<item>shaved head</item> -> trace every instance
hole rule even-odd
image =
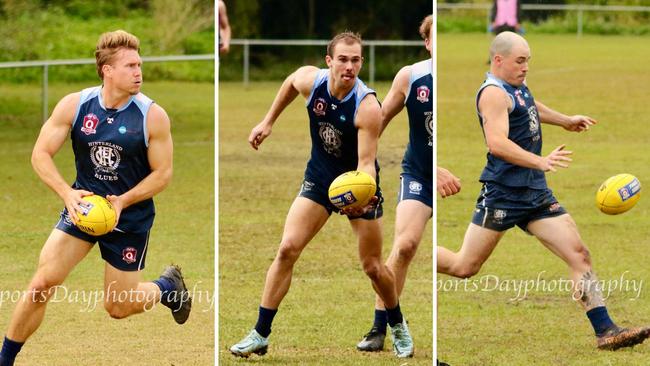
[[[515,33],[507,31],[509,32],[503,32],[497,35],[491,44],[489,49],[490,55],[490,59],[493,59],[495,55],[509,56],[514,46],[523,46],[528,49],[529,47],[525,39],[519,35]]]

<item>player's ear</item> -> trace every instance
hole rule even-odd
[[[102,64],[102,72],[104,76],[110,75],[109,74],[112,70],[112,66],[108,64],[104,64],[103,66]]]
[[[325,58],[326,63],[328,67],[332,67],[331,66],[332,59],[330,55],[326,55]]]

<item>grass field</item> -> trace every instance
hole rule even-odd
[[[409,321],[416,348],[415,359],[399,362],[386,345],[386,351],[376,354],[363,354],[356,351],[355,345],[372,324],[374,292],[359,263],[356,242],[346,218],[335,214],[307,247],[296,265],[291,289],[281,305],[274,322],[268,354],[260,358],[254,354],[249,361],[233,358],[227,348],[241,339],[254,326],[266,272],[278,248],[286,213],[299,188],[309,154],[310,143],[308,123],[303,99],[299,97],[280,117],[271,135],[257,152],[248,146],[247,138],[251,128],[261,120],[281,83],[256,83],[244,90],[240,83],[222,83],[220,87],[219,228],[219,360],[221,365],[243,365],[249,362],[276,365],[432,365],[431,309],[432,280],[431,229],[427,231],[411,267],[400,305]],[[404,111],[391,124],[380,142],[381,185],[386,199],[384,221],[384,254],[388,254],[392,244],[395,205],[400,163],[408,137],[408,127]],[[380,99],[384,97],[389,86],[386,82],[377,86]]]
[[[93,250],[72,273],[64,284],[68,290],[60,293],[59,302],[49,304],[45,320],[40,328],[24,347],[17,361],[16,365],[144,365],[206,365],[214,363],[214,310],[208,297],[214,295],[214,157],[214,86],[210,83],[145,83],[143,91],[165,108],[171,118],[175,149],[174,178],[170,186],[156,197],[157,216],[151,235],[144,279],[155,279],[166,264],[173,262],[182,265],[188,286],[196,289],[192,316],[184,326],[175,324],[168,309],[161,306],[150,313],[135,316],[119,321],[111,319],[99,301],[95,310],[88,311],[88,304],[77,297],[82,293],[90,294],[103,289],[104,263],[97,248]],[[0,84],[0,151],[2,164],[1,197],[3,214],[0,225],[0,292],[11,293],[25,289],[36,266],[41,247],[58,218],[62,203],[37,177],[30,165],[30,153],[41,126],[40,85]],[[70,144],[66,143],[56,158],[60,171],[70,183],[74,178],[74,167]],[[88,85],[50,85],[50,110],[62,96]],[[0,329],[4,335],[15,304],[5,298],[0,305]]]
[[[607,298],[608,309],[614,321],[623,326],[650,325],[650,294],[645,288],[650,275],[647,264],[650,259],[649,238],[650,201],[643,198],[633,210],[621,216],[606,216],[595,209],[594,198],[599,184],[611,175],[624,172],[634,174],[644,183],[650,183],[647,147],[650,136],[647,126],[648,85],[650,81],[646,61],[650,55],[647,38],[585,36],[581,40],[572,35],[542,36],[532,35],[528,38],[532,51],[528,84],[536,98],[555,109],[571,114],[587,114],[598,119],[599,124],[586,133],[577,134],[549,125],[543,127],[544,155],[563,142],[574,152],[571,168],[547,175],[549,184],[558,199],[576,220],[582,237],[591,251],[594,268],[602,281],[627,280]],[[438,357],[453,365],[646,365],[650,356],[650,344],[615,352],[597,351],[592,329],[580,306],[570,299],[570,294],[551,287],[569,276],[566,266],[535,240],[516,228],[507,234],[466,291],[462,281],[458,290],[438,291]],[[458,196],[438,201],[438,237],[441,245],[455,250],[459,248],[480,188],[477,180],[484,165],[486,149],[474,108],[475,93],[487,70],[487,48],[491,39],[483,35],[445,35],[438,36],[439,111],[438,162],[462,178],[463,188]],[[546,283],[546,292],[542,287],[518,298],[511,281],[537,281]],[[453,284],[452,277],[438,276],[438,284]],[[632,281],[642,286],[637,298]],[[502,290],[494,290],[497,276]]]

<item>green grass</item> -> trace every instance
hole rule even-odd
[[[310,144],[308,122],[303,99],[299,98],[287,108],[276,123],[273,132],[257,152],[250,148],[247,139],[250,129],[261,120],[281,83],[255,83],[245,90],[240,83],[220,82],[219,147],[219,291],[219,360],[221,365],[246,364],[243,360],[233,358],[226,349],[248,333],[255,323],[266,272],[278,248],[286,213],[299,188],[309,154]],[[355,345],[372,324],[374,292],[359,263],[356,242],[347,219],[334,214],[325,226],[306,248],[295,267],[291,289],[285,298],[275,319],[268,354],[263,357],[252,356],[252,362],[276,365],[391,365],[400,364],[389,349],[377,354],[363,354],[355,351]],[[431,311],[432,285],[431,229],[428,229],[410,269],[401,306],[409,322],[416,346],[415,358],[406,362],[410,365],[432,365]],[[384,252],[386,257],[392,245],[395,205],[400,163],[408,137],[406,115],[404,111],[391,124],[380,142],[379,153],[382,187],[386,199],[384,221]],[[389,84],[385,83],[376,86],[381,100],[386,94]]]
[[[581,235],[591,252],[594,267],[601,280],[618,280],[623,274],[626,279],[645,282],[650,276],[647,264],[650,259],[648,221],[650,202],[642,199],[632,211],[620,216],[607,216],[597,211],[594,201],[596,190],[605,179],[617,173],[633,173],[644,183],[650,182],[650,170],[647,163],[647,144],[650,137],[647,127],[647,86],[650,80],[644,60],[650,56],[646,38],[585,36],[579,40],[573,35],[530,35],[528,39],[532,52],[528,84],[536,98],[555,109],[571,114],[587,114],[598,119],[599,124],[586,133],[577,134],[549,125],[543,125],[544,155],[562,143],[574,152],[571,168],[546,176],[556,196],[577,222]],[[646,344],[614,353],[597,351],[592,329],[581,308],[563,291],[532,291],[523,300],[513,301],[514,291],[459,291],[438,291],[438,358],[455,365],[645,365],[650,355],[650,345]],[[459,248],[480,188],[477,180],[485,163],[485,145],[475,112],[474,97],[487,69],[487,48],[491,38],[481,35],[457,35],[445,34],[438,37],[438,91],[439,121],[438,152],[439,164],[448,168],[463,180],[463,189],[458,196],[438,201],[438,236],[440,244],[455,250]],[[503,280],[534,280],[539,276],[548,283],[568,278],[567,266],[535,240],[514,228],[503,239],[475,279],[481,289],[480,280],[496,276]],[[614,291],[607,300],[610,315],[620,326],[650,325],[650,296],[644,285],[638,299],[633,291]],[[451,277],[440,275],[437,282],[452,281]]]
[[[192,316],[183,327],[174,323],[168,310],[162,306],[148,313],[118,321],[110,318],[100,302],[94,311],[86,311],[84,303],[67,298],[63,301],[49,304],[44,323],[23,348],[18,360],[18,365],[53,365],[76,364],[109,365],[126,364],[177,365],[210,365],[214,358],[214,309],[206,297],[214,295],[214,157],[214,86],[210,83],[145,83],[142,91],[166,109],[171,118],[174,141],[174,178],[170,186],[156,197],[157,216],[151,235],[144,278],[155,279],[166,264],[173,262],[182,265],[188,286],[197,288],[195,298],[201,294],[202,299],[195,301]],[[1,197],[4,213],[0,226],[0,291],[20,291],[26,287],[35,269],[41,247],[58,218],[62,203],[38,178],[30,166],[30,154],[41,124],[40,87],[36,85],[0,85],[0,151],[2,163]],[[64,282],[71,296],[74,291],[94,292],[102,290],[104,263],[97,248],[93,250]],[[67,141],[55,159],[61,173],[70,183],[74,178],[74,167],[70,145]],[[50,90],[50,110],[62,96],[88,86],[80,84],[53,84]],[[4,334],[14,307],[13,303],[4,301],[0,306],[0,329]]]

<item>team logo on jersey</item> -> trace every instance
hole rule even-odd
[[[124,149],[121,146],[113,144],[109,142],[89,142],[90,150],[90,158],[95,167],[95,178],[107,181],[116,181],[118,178],[116,170],[120,164],[121,158],[120,152]]]
[[[314,101],[313,112],[318,116],[322,116],[326,115],[327,103],[324,98],[317,98],[315,102]]]
[[[302,185],[301,190],[301,192],[311,191],[315,185],[315,183],[305,180]]]
[[[433,132],[434,128],[433,117],[433,112],[431,111],[426,111],[428,112],[424,112],[425,116],[425,128],[428,133],[428,146],[433,146]]]
[[[412,181],[410,182],[409,183],[409,193],[412,194],[419,195],[422,190],[423,187],[422,184],[416,181]]]
[[[503,219],[507,216],[507,212],[506,210],[496,209],[493,215],[495,223],[500,224],[502,224],[503,223]]]
[[[514,93],[515,96],[519,105],[525,107],[526,104],[524,98],[522,97],[522,93],[520,90],[516,90]]]
[[[560,204],[556,202],[549,206],[549,212],[554,212],[558,211],[561,207],[561,205]]]
[[[96,129],[98,125],[99,121],[98,117],[94,114],[92,113],[88,113],[90,114],[85,115],[83,119],[82,128],[81,126],[81,131],[87,135],[96,134]]]
[[[423,103],[429,102],[430,89],[425,85],[422,85],[416,89],[417,100]]]
[[[342,141],[341,136],[342,132],[334,127],[329,123],[321,123],[319,130],[319,135],[323,143],[323,147],[326,152],[335,156],[336,157],[341,157],[342,153],[341,151]]]
[[[345,122],[346,120],[346,119],[345,115],[340,115],[339,119],[341,122]]]
[[[536,108],[534,105],[528,108],[529,120],[529,128],[531,133],[537,133],[539,129],[539,122],[538,113]]]
[[[127,264],[131,264],[136,262],[137,254],[137,249],[136,249],[132,247],[128,247],[122,250],[123,259]]]

